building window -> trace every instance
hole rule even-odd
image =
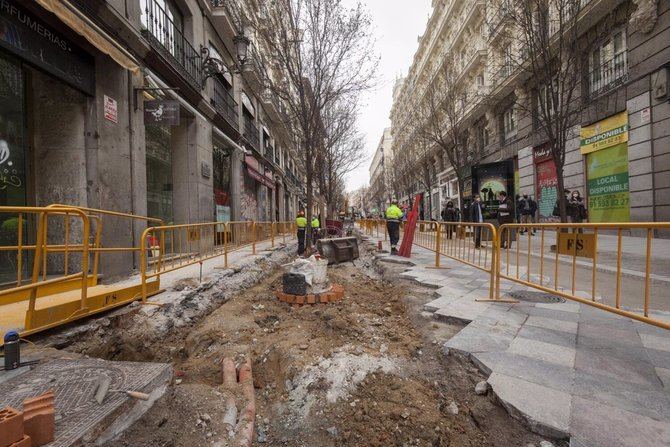
[[[143,28],[147,29],[164,47],[168,49],[173,56],[180,58],[183,52],[183,26],[184,20],[182,14],[173,2],[169,0],[140,0],[141,12],[141,21]]]
[[[505,142],[509,141],[515,137],[517,133],[517,126],[515,108],[513,104],[503,112],[503,126],[504,138]]]
[[[608,39],[592,51],[589,57],[589,90],[592,95],[600,94],[617,87],[625,81],[628,77],[627,54],[626,33],[625,29],[617,31]]]

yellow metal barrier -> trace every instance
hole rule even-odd
[[[670,230],[670,223],[605,223],[563,224],[546,223],[542,224],[510,224],[500,226],[499,239],[504,248],[500,248],[498,275],[497,282],[502,278],[630,318],[670,330],[670,323],[653,316],[654,311],[667,312],[670,308],[667,286],[654,285],[653,276],[662,273],[667,276],[667,266],[661,265],[656,266],[653,260],[654,232]],[[624,256],[623,245],[623,233],[630,230],[641,231],[647,235],[638,241],[645,249],[644,259],[639,259],[632,252]],[[607,242],[612,250],[603,249]]]
[[[128,303],[140,296],[141,284],[129,282],[107,285],[98,285],[98,278],[101,253],[134,253],[143,251],[144,243],[129,247],[102,247],[103,220],[112,216],[126,220],[149,222],[160,222],[160,220],[130,214],[63,205],[52,205],[47,207],[0,207],[0,215],[11,215],[2,221],[3,238],[15,241],[16,245],[5,245],[0,248],[0,254],[15,264],[15,280],[5,282],[5,289],[0,290],[0,332],[15,329],[26,335],[67,323],[86,316]],[[147,294],[158,293],[158,281],[148,285]],[[25,274],[26,269],[33,271],[31,276]],[[5,267],[13,263],[7,262]]]
[[[250,246],[254,255],[256,251],[256,243],[270,241],[273,247],[279,234],[283,241],[294,236],[296,232],[290,232],[294,227],[291,222],[213,222],[194,224],[168,225],[149,227],[143,232],[142,240],[158,240],[158,245],[148,250],[142,250],[140,263],[142,290],[142,297],[145,302],[147,297],[146,286],[151,278],[158,279],[163,274],[209,260],[220,256],[224,256],[224,267],[228,267],[228,253]]]

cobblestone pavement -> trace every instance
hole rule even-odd
[[[570,437],[572,446],[597,447],[670,445],[670,331],[628,319],[587,305],[558,299],[551,301],[551,295],[530,291],[527,287],[507,281],[501,281],[501,290],[524,299],[515,304],[480,302],[474,300],[488,297],[489,274],[444,257],[442,265],[447,269],[438,270],[425,268],[434,264],[435,253],[414,246],[411,260],[413,264],[401,276],[435,288],[436,299],[425,306],[424,310],[433,313],[433,318],[469,322],[466,327],[444,344],[445,352],[456,351],[465,354],[483,371],[489,375],[488,382],[495,394],[512,416],[524,421],[539,434],[560,438]],[[370,238],[376,245],[378,238]]]

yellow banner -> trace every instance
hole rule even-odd
[[[580,150],[582,154],[586,154],[620,144],[628,141],[628,115],[627,110],[617,114],[589,126],[582,127],[580,135]]]

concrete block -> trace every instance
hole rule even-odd
[[[652,172],[652,161],[651,157],[647,157],[649,158],[645,158],[632,161],[629,161],[629,176],[637,176],[647,174]]]
[[[661,138],[665,137],[670,136],[670,119],[665,119],[663,120],[654,122],[652,126],[652,131],[655,138]]]
[[[655,199],[655,204],[658,205],[670,205],[670,188],[658,188],[654,191]]]
[[[655,367],[659,367],[667,369],[670,369],[670,351],[664,350],[651,349],[647,349],[647,355],[650,360],[651,364]]]
[[[55,410],[54,406],[55,398],[53,391],[49,391],[36,397],[24,400],[23,404],[24,410],[24,433],[31,437],[31,444],[36,447],[50,443],[54,441],[55,431]]]
[[[654,335],[647,333],[639,333],[640,338],[643,346],[648,349],[652,349],[670,352],[670,332],[664,337],[658,335]]]
[[[639,175],[633,177],[629,177],[629,191],[634,192],[648,190],[652,189],[653,177],[651,173],[647,174]],[[635,206],[636,204],[632,202],[631,206]]]
[[[633,222],[652,222],[654,219],[654,211],[653,207],[643,207],[637,208],[631,207],[630,212],[630,220]]]
[[[576,163],[581,163],[584,157],[579,150],[573,150],[571,151],[567,151],[565,155],[565,163],[566,165]]]
[[[536,340],[517,337],[510,345],[508,352],[514,354],[521,355],[543,361],[570,368],[574,366],[576,352],[574,347],[568,347]]]
[[[595,375],[599,375],[610,380],[617,380],[647,386],[659,385],[659,380],[644,350],[619,349],[611,348],[588,348],[581,345],[581,336],[578,340],[578,346],[575,364],[576,371]]]
[[[647,124],[634,129],[629,130],[629,145],[635,145],[644,142],[651,141],[651,125]]]
[[[578,162],[567,165],[567,163],[564,167],[564,176],[582,175],[584,170],[583,165],[581,162]]]
[[[653,193],[652,190],[633,192],[630,193],[630,203],[635,205],[639,207],[653,206]]]
[[[638,144],[633,145],[629,145],[628,150],[628,161],[649,157],[652,155],[652,141],[645,141]]]
[[[445,344],[445,347],[459,351],[466,354],[482,352],[502,351],[506,350],[514,337],[511,335],[499,332],[495,333],[490,332],[485,329],[469,325],[453,337]]]
[[[575,395],[572,400],[572,417],[570,425],[572,437],[587,446],[619,446],[624,447],[657,446],[666,445],[670,435],[670,423],[666,421],[660,421],[629,411],[580,397]]]
[[[517,337],[522,337],[528,339],[540,341],[566,347],[573,348],[576,346],[577,334],[563,331],[559,331],[535,326],[524,325],[518,332]]]
[[[580,372],[575,375],[573,394],[580,397],[657,419],[670,420],[670,395],[666,394],[659,382],[655,387],[611,379],[604,381],[602,376]]]
[[[547,387],[523,380],[494,372],[487,381],[502,404],[513,417],[525,423],[533,431],[542,435],[551,437],[562,438],[569,436],[570,413],[572,398],[570,394],[552,389]]]
[[[649,94],[650,93],[646,92],[634,97],[627,100],[626,105],[629,115],[639,111],[647,107],[650,107],[650,99]]]
[[[658,172],[654,173],[654,186],[657,188],[670,188],[670,171],[666,171],[664,172]]]

